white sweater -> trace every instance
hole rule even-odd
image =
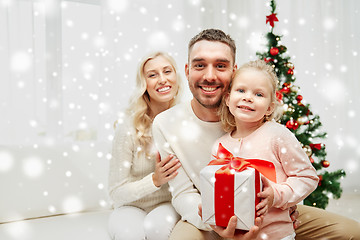
[[[138,207],[148,212],[161,203],[170,201],[171,195],[168,190],[168,184],[164,184],[159,188],[155,186],[152,179],[152,175],[155,167],[155,158],[148,159],[144,153],[138,156],[137,152],[138,146],[135,141],[135,130],[132,123],[132,119],[126,116],[122,124],[118,125],[113,142],[112,153],[112,157],[110,161],[109,176],[109,194],[114,203],[114,207],[118,207],[126,205]]]
[[[212,230],[209,226],[203,223],[201,219],[198,215],[198,206],[201,202],[201,198],[199,193],[200,185],[200,179],[199,174],[200,170],[208,164],[211,154],[211,148],[216,139],[224,134],[220,122],[208,122],[202,121],[196,117],[192,110],[190,102],[179,104],[172,108],[163,112],[156,116],[153,123],[153,139],[162,157],[164,157],[171,153],[176,155],[183,166],[178,170],[179,174],[173,180],[169,181],[170,189],[172,192],[172,203],[177,212],[181,215],[183,221],[187,221],[202,230]]]

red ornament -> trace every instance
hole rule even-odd
[[[280,93],[282,93],[286,94],[290,93],[291,89],[287,87],[283,87],[280,91]]]
[[[316,144],[309,144],[309,146],[310,146],[312,150],[321,150],[321,149],[323,145],[324,144],[318,143]]]
[[[319,179],[318,185],[321,186],[323,180],[323,176],[322,175],[318,175]]]
[[[314,159],[311,157],[309,158],[311,163],[314,163]]]
[[[276,96],[277,100],[281,103],[283,98],[283,94],[279,91],[276,91]]]
[[[289,129],[296,130],[299,126],[298,122],[293,120],[292,118],[291,120],[290,120],[286,123],[286,127]]]
[[[288,69],[287,74],[292,75],[294,74],[294,71],[292,69]]]
[[[285,84],[284,82],[282,86],[284,87],[288,87],[292,84],[291,83],[285,82]]]
[[[322,166],[326,168],[330,166],[330,162],[326,160],[322,160],[324,161],[321,161]]]
[[[264,61],[267,63],[274,61],[274,59],[270,58],[264,58]]]
[[[270,54],[274,56],[278,54],[279,53],[279,49],[275,47],[272,47],[270,50]]]
[[[272,28],[273,26],[274,28],[274,22],[279,20],[278,19],[276,16],[276,13],[272,13],[271,15],[266,16],[266,23],[267,23],[269,22]]]
[[[302,101],[303,100],[303,96],[302,95],[298,95],[296,98],[296,99],[298,102],[298,103]]]

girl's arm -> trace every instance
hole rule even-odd
[[[274,191],[274,199],[273,206],[282,209],[286,209],[298,203],[308,196],[311,192],[315,190],[318,184],[319,179],[316,172],[309,159],[296,138],[289,130],[285,129],[274,140],[274,149],[277,155],[278,160],[280,161],[287,178],[285,182],[273,183],[272,187]]]

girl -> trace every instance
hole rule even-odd
[[[265,215],[258,239],[294,239],[295,235],[292,221],[289,215],[289,208],[300,202],[317,187],[318,179],[316,172],[300,144],[292,133],[282,125],[272,120],[278,115],[276,95],[277,78],[272,67],[261,60],[247,63],[234,72],[229,88],[229,92],[225,94],[219,110],[222,124],[224,129],[227,133],[216,141],[211,152],[215,155],[220,143],[235,156],[251,159],[256,158],[274,162],[276,173],[276,183],[272,182],[263,177],[264,190],[257,195],[263,200],[256,206],[257,216]]]
[[[140,63],[137,74],[136,83],[136,91],[128,108],[125,118],[117,122],[116,132],[113,142],[112,158],[110,162],[109,185],[109,194],[114,203],[115,209],[109,218],[109,232],[113,240],[133,240],[150,239],[163,240],[168,239],[173,227],[180,218],[170,203],[171,196],[169,191],[167,182],[175,177],[180,164],[178,160],[171,155],[161,160],[159,153],[153,149],[151,130],[152,121],[157,114],[175,105],[180,88],[181,79],[177,71],[174,59],[164,52],[157,52],[145,57]]]

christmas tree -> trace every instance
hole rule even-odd
[[[325,145],[319,141],[325,138],[327,134],[319,129],[322,125],[319,116],[311,112],[310,108],[310,104],[303,104],[303,97],[299,93],[299,87],[294,84],[296,79],[294,75],[294,64],[290,62],[290,57],[286,55],[287,48],[281,44],[281,36],[274,34],[274,30],[275,24],[278,20],[276,10],[276,4],[274,0],[271,0],[270,4],[271,10],[271,14],[266,17],[266,24],[269,23],[271,27],[271,31],[266,34],[268,50],[263,53],[257,52],[257,56],[265,61],[274,68],[279,80],[277,95],[278,99],[283,105],[284,112],[279,122],[287,127],[291,131],[292,131],[300,142],[317,172],[320,179],[317,189],[304,200],[304,204],[313,206],[325,209],[328,203],[330,197],[337,199],[341,197],[342,191],[339,180],[347,174],[341,169],[334,172],[329,172],[324,169],[329,167],[330,163],[326,158],[326,150]]]

